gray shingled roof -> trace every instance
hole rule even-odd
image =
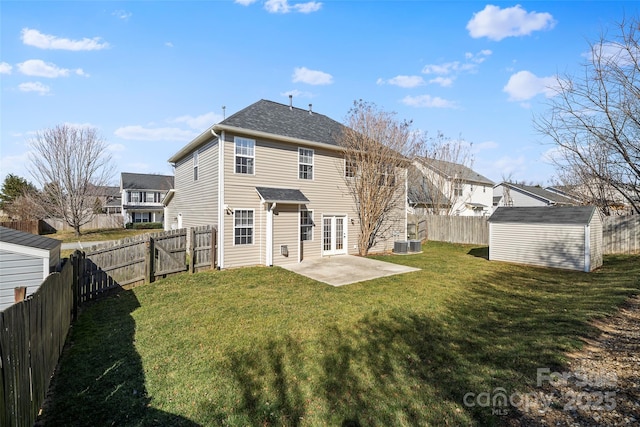
[[[338,145],[338,139],[344,127],[342,124],[324,115],[314,112],[310,113],[308,109],[302,109],[266,100],[260,100],[225,119],[219,124],[294,138],[334,145]]]
[[[174,177],[167,175],[148,174],[130,173],[123,172],[121,175],[121,183],[122,189],[154,190],[161,191],[167,191],[174,188]]]
[[[493,186],[494,182],[464,165],[456,163],[428,158],[420,158],[421,163],[444,176],[451,177],[455,175],[462,181],[479,183]]]
[[[309,201],[300,190],[296,189],[270,188],[268,187],[256,187],[256,190],[262,199],[267,202],[274,202],[289,203],[304,204],[309,203]]]
[[[521,190],[532,194],[541,198],[558,204],[571,205],[575,204],[575,201],[569,198],[563,196],[559,194],[546,190],[539,186],[531,186],[519,184],[509,183],[502,183],[503,185],[507,185],[516,190]]]
[[[59,240],[29,233],[0,226],[0,241],[13,244],[35,248],[48,250],[53,249],[61,245],[62,242]]]
[[[513,223],[554,224],[579,225],[587,225],[591,220],[596,208],[592,206],[540,206],[536,207],[498,207],[491,216],[488,221],[494,223]]]

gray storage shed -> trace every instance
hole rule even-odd
[[[498,207],[489,219],[490,240],[489,245],[489,259],[518,263],[590,272],[602,265],[602,219],[596,207],[590,206],[550,206],[548,207]]]
[[[34,293],[48,275],[59,267],[60,257],[61,241],[0,226],[0,312],[14,303],[14,287],[27,287],[27,295]]]

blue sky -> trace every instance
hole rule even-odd
[[[304,1],[282,0],[101,2],[97,1],[4,1],[0,2],[0,176],[13,173],[32,180],[27,170],[30,137],[37,131],[63,123],[96,127],[108,145],[119,172],[173,174],[167,159],[197,135],[222,118],[222,105],[228,116],[262,98],[285,103],[292,93],[294,105],[305,109],[311,102],[315,111],[342,122],[354,100],[364,99],[413,122],[415,128],[433,135],[440,131],[452,138],[460,137],[473,143],[474,169],[497,182],[510,173],[515,180],[547,184],[555,171],[544,159],[551,147],[532,128],[532,116],[544,113],[556,74],[579,73],[590,42],[626,16],[639,14],[635,2],[537,1],[533,2],[393,1]]]

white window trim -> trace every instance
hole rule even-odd
[[[254,139],[239,137],[234,137],[234,159],[233,168],[234,174],[241,175],[256,175],[256,140]],[[249,158],[253,159],[253,169],[252,173],[247,173],[237,172],[236,166],[237,166],[237,157]],[[237,152],[237,144],[238,140],[251,141],[253,144],[253,155],[239,155]]]
[[[234,209],[233,214],[233,237],[232,235],[233,242],[233,246],[249,246],[255,244],[256,236],[255,232],[256,230],[256,223],[255,210],[247,208],[246,209],[241,208],[237,209]],[[236,234],[235,232],[237,228],[250,228],[244,226],[237,226],[236,223],[237,213],[240,211],[248,211],[252,212],[252,223],[251,227],[252,231],[252,239],[251,243],[236,243]]]
[[[315,160],[315,150],[310,148],[300,147],[298,147],[298,179],[301,180],[309,181],[313,181],[315,176],[315,168],[314,164]],[[311,166],[311,178],[302,178],[300,175],[300,166],[303,165]],[[311,163],[303,163],[300,159],[302,150],[310,151],[311,155]]]
[[[302,208],[299,212],[299,217],[300,237],[300,241],[302,241],[302,228],[303,226],[301,222],[302,218],[302,212],[308,212],[311,220],[311,224],[307,225],[306,226],[306,227],[310,227],[311,231],[311,239],[304,241],[314,241],[314,225],[315,227],[314,218],[314,210],[310,209],[306,209],[302,210]]]
[[[355,162],[357,161],[344,159],[344,177],[350,179],[352,179],[356,177],[357,173],[357,163]],[[353,175],[351,176],[347,175],[347,165],[348,163],[352,163],[355,169],[353,171]]]

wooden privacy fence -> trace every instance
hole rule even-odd
[[[489,245],[489,227],[487,217],[443,216],[423,216],[409,219],[408,230],[418,234],[419,239],[425,238],[429,240],[468,244]],[[640,215],[631,215],[629,216],[612,216],[603,218],[603,254],[627,254],[640,252]],[[423,227],[427,229],[424,238],[421,232]]]
[[[67,262],[61,272],[49,275],[35,293],[23,302],[11,306],[0,312],[0,426],[32,426],[43,403],[48,387],[64,345],[71,321],[73,304],[73,265]]]
[[[208,226],[148,234],[93,248],[86,253],[77,251],[72,254],[60,273],[51,274],[40,286],[36,292],[20,303],[15,304],[0,312],[0,426],[32,426],[43,403],[52,376],[63,348],[70,325],[77,316],[79,306],[88,301],[97,299],[127,285],[132,285],[138,282],[152,282],[158,277],[188,270],[192,272],[216,267],[216,229]]]
[[[144,282],[152,283],[156,278],[189,270],[193,272],[216,267],[216,228],[209,226],[202,226],[188,229],[182,229],[146,234],[91,248],[84,255],[84,272],[79,286],[80,302],[95,299],[98,295],[126,286]]]
[[[640,215],[631,215],[629,216],[617,216],[605,217],[603,221],[603,254],[627,254],[640,252]]]
[[[54,231],[49,224],[42,220],[22,220],[20,221],[6,221],[0,222],[0,226],[1,226],[29,233],[38,235],[43,234]]]

